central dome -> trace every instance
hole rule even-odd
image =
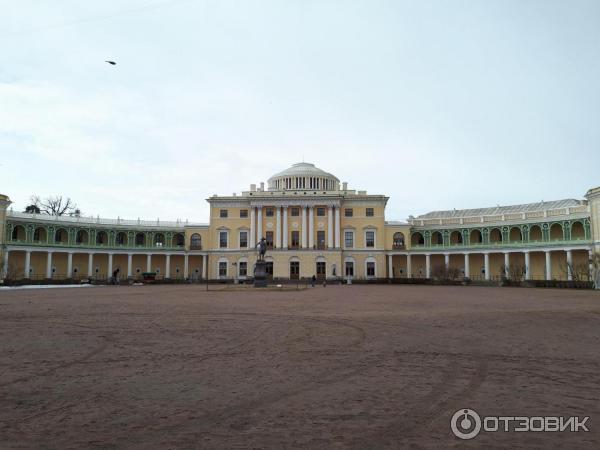
[[[294,164],[290,167],[272,176],[268,181],[268,190],[297,190],[302,189],[335,190],[339,190],[339,179],[333,175],[318,168],[312,163],[301,162]]]

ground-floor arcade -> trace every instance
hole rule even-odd
[[[76,251],[35,248],[18,248],[9,248],[4,252],[3,277],[10,279],[30,279],[34,280],[53,279],[79,279],[84,278],[107,279],[118,269],[119,278],[141,278],[144,273],[155,273],[158,278],[177,279],[193,279],[198,280],[206,278],[207,257],[206,253],[181,252],[140,252],[96,251],[92,252],[81,250]]]
[[[466,277],[476,280],[497,280],[504,277],[513,279],[538,280],[588,280],[591,250],[587,248],[577,248],[559,249],[548,249],[522,250],[480,252],[474,251],[469,252],[441,253],[387,253],[387,278],[451,278],[456,279]]]

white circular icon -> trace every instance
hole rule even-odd
[[[477,412],[471,409],[465,408],[467,409],[461,409],[455,412],[451,419],[451,427],[452,431],[456,437],[466,440],[471,439],[477,436],[481,429],[481,419]]]

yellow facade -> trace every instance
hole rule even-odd
[[[332,280],[348,279],[359,280],[391,278],[426,278],[445,277],[489,280],[516,277],[527,279],[564,280],[582,279],[582,270],[589,265],[592,254],[600,251],[600,188],[591,189],[584,200],[568,200],[472,210],[435,211],[403,222],[386,221],[387,196],[351,189],[334,176],[308,163],[298,163],[270,178],[266,184],[254,185],[239,194],[209,197],[210,219],[209,224],[109,220],[43,216],[6,211],[11,200],[0,194],[0,253],[4,278],[110,278],[117,270],[120,278],[138,278],[149,272],[166,279],[242,281],[253,276],[257,243],[264,237],[268,242],[267,261],[269,274],[274,280],[307,279],[313,277]]]

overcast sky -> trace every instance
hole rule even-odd
[[[332,173],[352,187],[390,196],[386,218],[396,220],[438,209],[479,207],[583,197],[587,189],[600,184],[600,1],[593,1],[334,1],[215,1],[105,0],[101,2],[0,0],[0,192],[10,196],[16,209],[23,209],[31,195],[63,194],[72,197],[85,213],[107,217],[207,220],[209,195],[239,192],[302,159]]]

